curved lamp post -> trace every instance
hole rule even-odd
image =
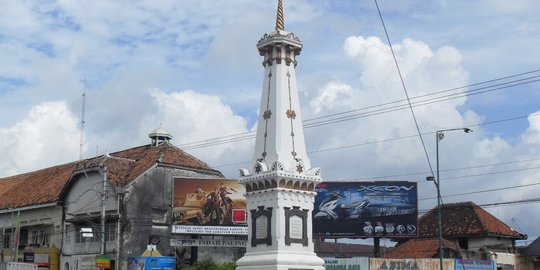
[[[440,181],[439,174],[440,170],[439,163],[439,142],[445,138],[444,132],[455,131],[462,131],[466,133],[470,133],[474,131],[469,128],[454,128],[452,129],[445,129],[436,131],[436,177],[434,180],[433,176],[428,176],[425,180],[433,181],[436,187],[437,195],[438,222],[439,258],[440,270],[443,270],[444,247],[443,243],[442,220],[442,199],[440,191]]]

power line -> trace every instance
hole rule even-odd
[[[447,195],[442,196],[444,197],[451,197],[467,195],[473,195],[477,194],[484,193],[499,191],[512,189],[521,188],[527,187],[540,185],[540,181],[535,183],[527,184],[514,186],[510,186],[499,188],[484,190],[474,191],[470,192],[458,193]],[[430,200],[437,199],[437,197],[427,197],[425,198],[419,198],[418,201],[426,200]]]
[[[394,141],[411,138],[419,136],[415,134],[413,135],[409,135],[391,138],[367,141],[360,143],[349,145],[340,146],[329,148],[308,151],[308,154],[315,154],[323,152],[339,150],[362,146]],[[540,116],[540,113],[533,113],[528,115],[517,116],[480,123],[468,125],[468,127],[482,126],[501,123],[505,122],[518,120],[530,117],[535,117]],[[248,163],[248,161],[237,162],[231,163],[212,166],[212,167],[216,168],[234,166]],[[435,134],[435,132],[426,132],[421,135],[426,135]],[[422,174],[426,174],[429,172],[422,172]],[[420,174],[419,172],[414,174]],[[397,176],[402,176],[401,174]]]
[[[531,71],[508,76],[468,85],[434,92],[418,96],[413,97],[410,99],[414,100],[426,97],[434,96],[440,94],[453,91],[462,89],[466,89],[470,87],[485,84],[489,82],[493,82],[503,80],[510,78],[514,78],[525,74],[529,74],[533,73],[540,72],[540,69]],[[444,97],[448,97],[452,95],[467,93],[472,93],[488,89],[495,87],[509,86],[514,86],[513,83],[531,83],[537,81],[535,80],[531,81],[531,79],[539,78],[540,75],[536,75],[523,78],[491,85],[485,86],[479,88],[467,90],[449,95],[445,95]],[[345,114],[383,106],[390,105],[398,103],[402,103],[406,101],[405,99],[402,99],[389,102],[365,107],[351,110],[318,117],[309,119],[303,122],[308,122],[321,119]],[[427,99],[432,100],[438,97]]]
[[[309,119],[302,122],[305,129],[357,119],[403,110],[408,108],[408,104],[400,104],[406,100],[399,100],[395,101],[374,105],[320,117]],[[532,83],[540,81],[540,75],[537,75],[492,85],[486,86],[457,93],[450,94],[410,102],[413,107],[430,105],[436,103],[480,94]],[[199,141],[176,145],[185,150],[190,150],[251,139],[255,139],[255,131],[251,131],[241,133],[207,139]],[[438,94],[450,91],[450,89],[411,98],[413,100]],[[503,78],[513,78],[520,75],[519,74],[507,76]],[[520,74],[529,74],[540,70],[525,72]],[[490,82],[501,80],[502,78],[489,80]],[[471,85],[480,85],[485,83],[482,82]],[[466,88],[464,87],[452,88],[454,89]],[[387,105],[398,104],[389,107]]]
[[[528,204],[536,203],[540,202],[540,198],[538,196],[537,198],[533,198],[520,200],[509,201],[503,202],[490,203],[482,204],[477,204],[479,207],[484,208],[507,206],[517,205]],[[419,214],[424,213],[426,213],[434,209],[422,209],[418,211]]]
[[[381,12],[378,4],[376,0],[375,1],[376,7],[385,33],[392,56],[399,76],[402,87],[407,99],[408,107],[409,108],[414,121],[417,132],[422,145],[427,162],[432,176],[434,176],[434,173],[424,140],[420,130],[419,126],[408,92],[402,75],[392,44]]]
[[[535,161],[539,161],[540,159],[540,158],[535,158],[533,159],[520,160],[494,163],[488,164],[484,164],[472,166],[462,167],[457,168],[445,169],[440,170],[440,172],[461,171],[459,170],[474,169],[481,168],[498,166],[514,164],[518,163],[522,163]],[[384,179],[401,177],[408,176],[420,175],[424,176],[428,174],[430,172],[414,172],[410,173],[398,174],[393,175],[379,176],[361,178],[364,179]],[[448,178],[442,178],[445,179],[450,179]],[[461,178],[463,177],[459,177],[457,178]]]
[[[356,119],[369,117],[382,114],[403,110],[408,108],[407,104],[398,105],[386,108],[382,108],[369,111],[361,113],[352,114],[317,122],[312,124],[308,124],[304,125],[304,128],[308,128],[337,123],[348,121]],[[476,95],[484,93],[498,90],[522,85],[534,82],[540,81],[540,79],[536,79],[531,81],[517,83],[509,85],[501,86],[495,88],[472,92],[472,90],[470,91],[453,94],[417,101],[412,103],[412,107],[424,106],[454,99]]]

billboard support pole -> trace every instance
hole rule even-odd
[[[373,238],[374,240],[374,256],[375,258],[379,258],[380,252],[380,238],[378,237]]]
[[[190,261],[192,265],[196,263],[198,260],[198,247],[196,246],[192,246],[191,249],[191,254]],[[198,237],[197,235],[193,235],[192,234],[191,239],[198,239]]]

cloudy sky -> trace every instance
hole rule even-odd
[[[6,176],[77,160],[81,133],[82,94],[86,84],[86,104],[83,158],[149,143],[148,133],[161,125],[174,135],[174,143],[233,178],[251,157],[262,82],[263,68],[255,44],[264,33],[274,31],[276,1],[224,0],[146,1],[2,1],[0,19],[0,176]],[[399,1],[379,0],[379,4],[427,150],[431,166],[435,170],[435,130],[470,127],[474,133],[447,132],[439,147],[443,202],[474,201],[517,230],[534,238],[540,235],[540,217],[529,213],[540,211],[540,203],[511,202],[539,198],[540,190],[540,46],[540,6],[534,1],[477,0]],[[407,180],[419,182],[421,211],[436,205],[434,185],[424,180],[431,172],[374,2],[353,0],[328,1],[318,0],[284,0],[286,28],[300,37],[304,45],[297,70],[308,151],[313,165],[322,167],[324,180]]]

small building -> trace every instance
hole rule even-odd
[[[519,263],[522,267],[519,269],[526,270],[536,270],[540,269],[540,237],[538,237],[526,247],[518,248],[519,258]]]
[[[472,202],[450,203],[442,206],[442,235],[444,239],[444,254],[446,258],[459,258],[485,260],[494,260],[497,264],[497,269],[516,269],[517,262],[516,257],[516,240],[522,240],[528,237],[520,233]],[[409,254],[413,257],[435,258],[439,256],[438,247],[438,209],[434,208],[419,219],[418,224],[418,238],[399,243],[393,251],[391,256],[403,256],[398,254]]]

